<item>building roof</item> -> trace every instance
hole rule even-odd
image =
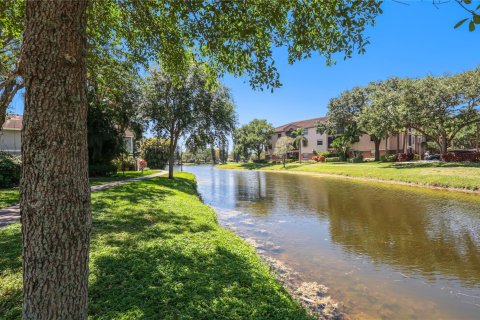
[[[20,131],[22,128],[23,116],[21,115],[6,115],[6,120],[2,127],[2,130],[11,130]],[[133,137],[135,136],[133,132],[128,129],[124,132],[124,137]]]
[[[316,123],[325,121],[329,118],[327,117],[318,117],[320,118],[316,118],[292,122],[286,124],[275,128],[275,132],[284,132],[290,130],[288,129],[305,128],[309,128],[316,127]]]
[[[135,134],[131,131],[128,129],[126,129],[124,135],[124,137],[135,137]]]
[[[6,120],[2,127],[2,130],[21,130],[22,128],[23,115],[7,115],[6,118]]]

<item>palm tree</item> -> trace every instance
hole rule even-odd
[[[302,128],[298,128],[291,133],[291,134],[294,138],[294,144],[299,150],[299,161],[301,164],[301,159],[302,155],[301,150],[302,144],[306,143],[308,141],[304,134],[304,129]]]

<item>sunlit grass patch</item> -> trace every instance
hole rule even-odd
[[[184,173],[177,173],[174,181],[162,177],[123,185],[92,194],[92,204],[94,219],[91,245],[89,306],[90,318],[99,319],[308,319],[305,311],[290,296],[262,262],[253,249],[232,232],[224,229],[217,224],[215,211],[201,202],[196,194],[194,176]],[[15,319],[20,317],[21,300],[20,228],[19,223],[0,229],[0,252],[6,253],[0,260],[0,319]]]

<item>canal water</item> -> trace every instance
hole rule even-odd
[[[299,273],[305,281],[315,281],[329,287],[329,294],[343,305],[343,310],[353,319],[480,319],[480,196],[418,188],[313,176],[253,171],[219,170],[209,166],[185,166],[183,170],[196,174],[201,198],[218,211],[220,224],[232,228],[240,235],[264,244],[267,255],[279,260]]]

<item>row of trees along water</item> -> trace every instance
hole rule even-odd
[[[341,139],[342,144],[350,144],[356,142],[360,134],[367,134],[371,136],[375,146],[375,156],[378,161],[381,140],[414,129],[415,133],[423,136],[436,145],[440,153],[447,153],[447,149],[452,146],[467,148],[478,148],[480,132],[480,113],[478,108],[480,104],[480,68],[462,73],[435,77],[430,75],[423,78],[390,78],[384,81],[373,82],[363,87],[355,87],[330,100],[328,107],[329,122],[317,124],[320,131],[335,135],[340,131],[344,132]]]
[[[468,149],[478,149],[480,141],[480,68],[453,75],[435,76],[430,75],[423,78],[399,78],[393,77],[383,81],[374,81],[363,87],[358,86],[344,92],[329,101],[328,108],[328,121],[317,123],[317,131],[337,137],[332,141],[332,147],[344,160],[349,152],[351,145],[358,141],[361,134],[369,134],[375,146],[375,160],[380,160],[380,142],[403,132],[404,146],[408,130],[413,129],[415,134],[425,136],[428,142],[442,154],[447,153],[449,146]],[[274,132],[272,125],[265,120],[256,119],[234,131],[233,137],[234,145],[234,160],[260,159],[270,145],[271,136]],[[281,138],[275,147],[274,153],[283,157],[294,149],[301,149],[304,142],[303,129],[299,128],[288,137]],[[399,143],[397,143],[397,153],[401,152]]]
[[[368,42],[364,35],[366,27],[373,25],[375,17],[381,13],[380,1],[333,1],[328,7],[317,1],[284,1],[279,4],[266,1],[121,1],[87,0],[65,1],[60,0],[44,1],[9,0],[0,2],[0,127],[5,120],[6,110],[16,93],[25,87],[24,125],[22,135],[22,172],[20,205],[22,218],[23,298],[23,318],[28,319],[87,319],[88,301],[88,259],[92,218],[88,177],[87,115],[89,105],[97,104],[102,116],[109,104],[117,105],[109,98],[129,88],[129,77],[148,69],[151,61],[159,61],[162,68],[147,80],[145,109],[152,119],[154,131],[170,133],[174,145],[184,122],[177,123],[178,128],[165,128],[163,120],[156,117],[162,113],[154,110],[155,104],[151,99],[165,99],[164,107],[172,101],[150,90],[157,85],[169,92],[170,74],[189,83],[176,86],[175,99],[184,99],[185,92],[196,86],[191,81],[202,72],[191,65],[192,59],[207,64],[206,73],[217,76],[227,72],[236,76],[248,76],[251,87],[273,89],[281,85],[273,57],[273,47],[286,47],[289,64],[309,57],[315,52],[324,57],[327,64],[332,64],[337,56],[348,58],[357,53],[364,53]],[[458,2],[468,9],[469,30],[474,30],[478,20],[477,8],[468,1]],[[188,115],[181,114],[196,123],[192,126],[208,132],[203,121],[208,118],[200,107],[201,118],[198,123]],[[116,121],[119,130],[132,125],[129,117],[120,116]],[[193,146],[199,145],[195,132],[188,132]],[[93,103],[87,99],[87,93],[96,95]],[[183,113],[191,111],[191,105],[181,107]]]

